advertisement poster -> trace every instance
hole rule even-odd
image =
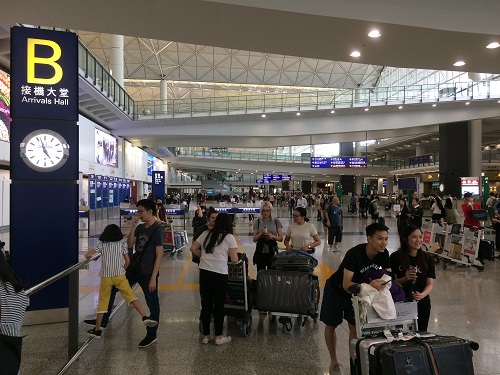
[[[11,121],[10,112],[10,75],[1,70],[0,71],[0,140],[8,142],[10,141],[10,125]]]

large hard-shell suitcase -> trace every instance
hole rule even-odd
[[[472,357],[472,350],[471,343],[467,340],[466,340],[452,336],[434,336],[436,337],[423,338],[420,340],[430,346],[432,354],[435,360],[439,375],[454,375],[458,374],[463,375],[474,375],[474,371]]]
[[[478,258],[481,260],[487,260],[494,261],[495,257],[495,245],[494,241],[484,240],[480,240],[478,254]]]
[[[370,375],[435,375],[431,368],[427,350],[424,345],[413,340],[408,341],[394,341],[390,343],[378,345],[374,350],[370,350],[369,357]]]
[[[309,273],[293,271],[269,270],[260,270],[257,275],[256,308],[261,311],[267,311],[304,315],[316,318],[319,299],[319,288],[318,277]]]
[[[312,273],[314,269],[318,264],[317,259],[310,255],[305,252],[299,251],[287,251],[276,254],[273,258],[271,268],[276,270],[297,271]]]
[[[375,338],[367,338],[355,339],[350,342],[350,375],[369,375],[369,351],[374,349],[374,347],[383,343],[387,343],[388,341],[386,337],[377,337]]]

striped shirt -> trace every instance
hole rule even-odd
[[[11,283],[7,282],[0,282],[0,332],[7,336],[21,336],[21,330],[22,324],[25,314],[26,307],[29,305],[29,299],[25,294],[24,289],[17,294]]]
[[[96,248],[96,253],[101,254],[102,264],[99,276],[102,277],[112,277],[121,275],[125,274],[124,263],[124,259],[123,254],[127,253],[127,244],[123,239],[122,241],[110,242],[98,242]]]

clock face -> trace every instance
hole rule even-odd
[[[69,146],[60,134],[51,130],[45,129],[41,129],[29,133],[24,139],[20,145],[20,154],[25,163],[32,169],[41,172],[52,172],[63,166],[69,156]]]

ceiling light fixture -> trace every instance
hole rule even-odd
[[[453,64],[453,65],[457,67],[460,67],[465,65],[465,62],[463,61],[458,61]]]
[[[265,118],[267,116],[264,114],[262,114],[262,118]]]
[[[334,114],[335,112],[335,110],[332,110],[331,113]]]
[[[403,109],[403,106],[399,106],[399,109]]]
[[[375,29],[371,31],[368,34],[369,37],[373,38],[377,38],[381,36],[381,34],[379,30]]]
[[[465,105],[469,105],[470,103],[471,102],[466,102]]]
[[[300,116],[300,112],[297,112],[296,115],[299,116]]]
[[[350,54],[351,57],[360,57],[361,55],[362,54],[358,51],[352,51]]]
[[[498,42],[493,42],[489,44],[486,47],[486,48],[491,49],[499,48],[500,47],[500,43]]]
[[[433,104],[432,107],[436,107],[437,105],[438,104]]]
[[[369,111],[369,108],[365,108],[365,111]]]

